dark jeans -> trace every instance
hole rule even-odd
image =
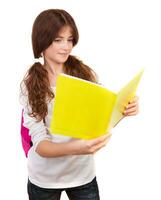
[[[29,181],[28,182],[28,190],[29,200],[60,200],[61,195],[62,191],[65,191],[69,199],[70,200],[100,200],[99,195],[98,184],[97,186],[96,176],[91,182],[81,186],[69,188],[53,189],[51,189],[41,188],[33,184]]]

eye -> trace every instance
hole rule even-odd
[[[55,38],[54,41],[57,42],[61,42],[61,39],[59,38]]]
[[[71,38],[68,38],[68,41],[73,41],[73,40],[72,36]]]

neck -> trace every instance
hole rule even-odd
[[[48,62],[44,61],[44,65],[46,68],[47,69],[50,83],[50,85],[55,86],[56,84],[56,80],[58,75],[63,72],[63,63],[56,63]]]
[[[44,66],[45,66],[49,74],[53,76],[57,75],[62,72],[63,72],[63,63],[54,63],[44,62]]]

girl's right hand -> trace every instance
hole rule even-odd
[[[76,155],[87,154],[92,154],[96,152],[106,145],[108,142],[111,136],[111,135],[112,134],[108,133],[104,135],[94,139],[89,140],[85,140],[81,139],[71,141],[71,144],[69,145],[72,145],[74,150],[74,154]]]

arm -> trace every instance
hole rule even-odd
[[[111,134],[106,134],[98,138],[89,140],[84,140],[78,139],[67,142],[61,143],[56,143],[49,141],[41,141],[37,146],[36,151],[40,156],[45,157],[57,157],[69,155],[75,155],[90,154],[94,153],[106,145],[110,138]]]
[[[111,136],[109,133],[102,136],[98,138],[89,140],[74,139],[68,142],[60,143],[54,143],[51,139],[51,135],[49,135],[45,125],[43,121],[38,121],[33,117],[31,117],[28,113],[27,109],[25,108],[23,113],[24,119],[24,126],[28,128],[31,136],[34,149],[36,153],[43,157],[57,157],[69,155],[75,155],[90,154],[94,153],[106,145]]]
[[[37,121],[33,116],[32,118],[29,114],[31,110],[31,109],[28,103],[27,94],[25,93],[20,93],[20,102],[23,106],[24,110],[23,114],[24,120],[24,126],[28,128],[30,130],[29,133],[31,136],[33,144],[34,149],[40,156],[45,157],[58,157],[68,155],[74,155],[89,154],[94,153],[104,146],[105,146],[108,141],[110,137],[110,134],[105,134],[105,135],[95,139],[89,140],[84,140],[76,139],[68,142],[60,143],[55,143],[51,141],[51,136],[49,135],[45,125],[43,121]]]

